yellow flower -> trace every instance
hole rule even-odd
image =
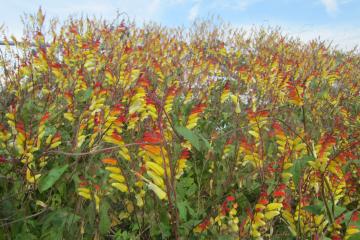
[[[123,176],[119,174],[116,174],[112,173],[108,176],[111,178],[121,183],[123,183],[125,180],[124,176]]]
[[[127,192],[128,190],[128,188],[125,184],[116,182],[111,184],[114,188],[116,188],[122,192]]]
[[[282,203],[269,203],[266,207],[266,209],[270,211],[275,210],[280,210],[282,207],[283,206]]]
[[[30,172],[29,168],[27,168],[26,175],[26,179],[29,183],[33,183],[40,178],[41,174],[37,174],[33,176],[31,173],[31,170]]]
[[[276,216],[280,214],[280,212],[278,211],[269,211],[265,213],[265,217],[267,220],[271,220],[272,219]]]
[[[166,193],[159,187],[156,185],[152,183],[148,183],[148,187],[157,195],[160,200],[168,199],[167,198]]]
[[[121,169],[117,167],[105,167],[106,170],[112,173],[119,174],[121,173]]]

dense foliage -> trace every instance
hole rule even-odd
[[[29,17],[23,39],[11,38],[15,45],[1,48],[0,127],[0,239],[304,239],[360,239],[359,205],[360,193],[360,56],[355,52],[338,51],[319,41],[304,43],[284,36],[277,30],[258,30],[248,33],[208,22],[195,23],[191,29],[170,29],[152,24],[141,27],[126,21],[106,22],[94,19],[70,19],[60,26],[53,20],[44,27],[45,16],[39,11],[37,16]]]

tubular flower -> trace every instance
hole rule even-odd
[[[65,114],[63,115],[65,119],[69,121],[70,122],[74,122],[75,121],[74,114],[71,112],[65,112],[67,113],[63,113]]]
[[[188,129],[192,129],[196,126],[198,121],[200,117],[200,115],[203,111],[205,107],[205,104],[199,104],[193,108],[188,118],[188,121],[186,126]]]
[[[152,171],[158,175],[161,176],[163,176],[165,171],[164,170],[161,166],[154,162],[150,161],[146,161],[145,164],[146,168]]]
[[[315,216],[309,212],[303,209],[305,207],[309,205],[309,201],[305,199],[302,200],[302,201],[297,204],[294,215],[294,218],[302,229],[304,233],[310,232],[314,230],[314,228],[318,229],[321,231],[325,228],[328,223],[329,222],[325,219],[323,214],[322,214]],[[338,227],[338,226],[339,225],[334,222],[334,229]],[[309,224],[309,219],[314,220],[310,222]],[[332,233],[333,231],[328,230]]]
[[[143,142],[148,143],[140,145],[142,150],[143,150],[141,154],[145,163],[146,173],[151,178],[152,182],[148,185],[151,190],[153,190],[160,199],[164,199],[166,196],[165,192],[165,165],[166,167],[166,172],[167,176],[170,176],[169,162],[167,154],[165,148],[157,144],[161,143],[161,135],[156,131],[152,133],[148,132],[144,133]]]
[[[222,158],[223,159],[225,159],[231,156],[234,152],[234,146],[231,144],[233,143],[232,139],[229,139],[226,143],[224,147]]]
[[[219,206],[217,216],[214,218],[207,218],[195,228],[193,229],[194,233],[200,233],[206,230],[214,224],[216,223],[220,229],[221,233],[224,234],[231,234],[238,233],[239,229],[239,219],[237,216],[237,211],[238,205],[236,201],[235,197],[230,195],[226,197],[222,204]]]
[[[249,121],[251,125],[251,127],[249,131],[248,131],[250,135],[254,137],[255,141],[258,142],[260,141],[260,131],[262,127],[266,124],[268,117],[268,112],[264,111],[260,112],[255,112],[249,111],[248,114]]]
[[[41,140],[45,134],[45,125],[46,123],[49,118],[49,114],[47,111],[41,119],[40,119],[38,131],[37,144],[38,148],[40,146],[41,142]]]
[[[91,200],[91,193],[89,188],[84,187],[80,187],[76,189],[78,190],[77,191],[79,195],[86,199]]]
[[[287,84],[288,92],[288,98],[290,99],[287,101],[293,104],[298,106],[302,106],[304,104],[303,100],[303,96],[304,88],[299,85],[296,85],[296,84],[292,82],[288,82]]]
[[[115,105],[112,109],[108,108],[105,108],[104,111],[104,117],[105,121],[104,125],[104,129],[109,129],[107,130],[112,131],[116,130],[119,134],[120,133],[122,132],[122,128],[126,119],[124,115],[124,108],[122,104],[115,104]]]
[[[228,99],[230,98],[231,94],[230,89],[230,85],[228,81],[225,85],[225,86],[221,95],[221,101],[219,102],[223,103]]]
[[[239,163],[240,163],[244,166],[249,163],[255,167],[257,167],[261,166],[261,160],[259,154],[255,151],[255,147],[253,144],[249,144],[245,138],[240,141],[239,150],[239,156],[242,155],[243,155],[243,159],[239,159]]]
[[[41,174],[34,174],[33,175],[32,170],[29,169],[29,167],[28,165],[26,172],[26,179],[28,183],[33,183],[38,180],[41,176]]]
[[[287,142],[287,138],[281,126],[278,122],[274,122],[276,123],[273,123],[272,128],[274,129],[273,131],[273,135],[274,133],[276,140],[277,145],[278,143],[278,149],[280,153],[284,153],[286,148]]]
[[[61,136],[59,132],[58,133],[57,132],[51,140],[49,149],[52,149],[58,147],[61,143]]]
[[[283,205],[281,204],[283,203],[279,203],[273,202],[275,203],[270,203],[266,206],[265,217],[267,220],[271,220],[272,219],[276,216],[280,214],[280,211]]]
[[[203,232],[208,229],[208,228],[211,224],[211,220],[210,219],[206,219],[204,220],[198,225],[194,228],[193,232],[195,233],[199,233]]]
[[[288,227],[288,228],[293,235],[296,236],[296,228],[294,215],[291,213],[289,209],[288,209],[281,211],[281,216],[286,220]]]
[[[240,105],[238,101],[238,97],[231,92],[230,89],[230,84],[231,83],[227,82],[224,87],[224,89],[221,95],[221,97],[220,102],[223,103],[229,99],[232,101],[235,106],[235,113],[239,113],[241,112]]]
[[[164,105],[164,109],[166,113],[168,113],[172,111],[173,103],[177,91],[176,86],[171,86],[167,91],[167,92]]]
[[[113,131],[108,131],[104,137],[103,139],[105,142],[112,143],[118,146],[119,146],[119,155],[124,159],[128,161],[132,160],[131,159],[128,148],[126,147],[120,134],[115,130]]]
[[[153,61],[154,70],[157,75],[159,79],[159,81],[163,82],[164,78],[165,78],[163,73],[161,69],[161,67],[159,63],[155,61]]]
[[[176,177],[178,178],[183,174],[184,170],[186,167],[186,163],[190,156],[190,151],[186,148],[182,150],[181,155],[177,162],[176,173]]]
[[[85,129],[86,125],[84,119],[80,124],[77,134],[77,147],[80,148],[84,142],[86,138],[86,135],[83,134],[85,133],[83,133]]]
[[[140,114],[145,111],[146,107],[146,103],[145,99],[146,93],[143,87],[136,87],[134,91],[135,92],[133,96],[131,98],[129,109],[129,115],[131,115],[135,113],[140,113]]]
[[[193,94],[191,90],[192,89],[189,89],[186,94],[184,101],[184,104],[187,104],[191,101]]]
[[[15,141],[16,145],[16,147],[19,153],[22,154],[25,152],[25,148],[27,136],[24,125],[22,122],[18,122],[15,127],[17,132]]]
[[[74,114],[72,110],[74,106],[73,94],[70,92],[65,92],[64,95],[64,97],[67,103],[68,112],[64,113],[63,115],[65,119],[72,123],[75,121]]]
[[[316,169],[321,170],[319,171],[324,172],[329,160],[329,156],[333,147],[336,143],[336,139],[333,136],[329,135],[323,135],[320,140],[319,144],[315,147],[315,155],[316,157],[315,161],[309,161],[309,164]]]
[[[157,195],[160,200],[165,200],[167,199],[166,192],[158,186],[150,182],[149,184],[148,182],[148,185],[149,189],[150,189]]]
[[[266,192],[262,192],[260,198],[255,206],[255,213],[252,218],[251,224],[251,228],[250,233],[252,237],[256,238],[260,238],[262,233],[266,228],[266,221],[264,213],[265,208],[266,210],[266,206],[268,203],[267,196]]]
[[[134,129],[137,125],[140,119],[139,114],[135,113],[131,115],[130,116],[130,117],[128,121],[128,129]]]
[[[284,199],[286,195],[285,191],[286,187],[287,186],[283,183],[282,183],[280,184],[279,184],[275,190],[274,189],[273,195],[275,199],[277,199],[278,202],[282,202]]]
[[[7,141],[10,139],[11,135],[12,134],[8,132],[3,126],[3,125],[0,124],[0,146],[1,148],[5,148],[6,144],[6,140]]]
[[[98,88],[96,84],[95,83],[94,92],[91,97],[91,103],[89,107],[89,111],[90,109],[92,116],[95,112],[99,112],[104,106],[104,104],[106,100],[106,90],[99,90],[97,89],[101,87],[99,86]]]
[[[102,120],[100,112],[95,112],[94,116],[91,119],[88,125],[88,128],[93,128],[93,132],[90,137],[89,146],[92,147],[94,143],[96,138],[99,134],[101,131],[101,124]]]
[[[105,168],[109,173],[110,182],[111,186],[121,191],[122,192],[128,192],[128,188],[126,184],[126,180],[124,176],[120,167],[118,167],[118,162],[116,159],[110,158],[106,158],[101,161],[108,166],[105,167]]]
[[[81,91],[86,91],[88,87],[86,82],[83,77],[84,76],[80,76],[78,80],[77,82],[76,80],[76,84],[74,93],[77,94]]]
[[[307,154],[306,153],[307,150],[306,145],[300,137],[296,137],[292,142],[292,147],[293,151],[297,152],[300,156],[301,155]]]
[[[125,78],[120,77],[120,78],[123,82],[123,86],[125,87],[125,90],[129,90],[132,85],[135,81],[139,80],[138,82],[139,84],[137,85],[144,87],[142,88],[146,88],[146,85],[140,83],[142,82],[146,82],[147,81],[142,81],[143,79],[139,77],[141,73],[139,69],[132,69],[127,75]],[[148,84],[148,79],[147,82]]]
[[[240,104],[238,98],[238,96],[232,95],[231,94],[231,99],[233,103],[234,105],[235,103],[235,113],[239,114],[241,111]]]
[[[330,161],[328,165],[328,171],[329,169],[328,175],[325,180],[326,182],[327,180],[330,189],[329,189],[333,194],[334,198],[334,202],[336,203],[345,196],[346,187],[346,183],[344,175],[341,168],[341,164],[337,161],[336,160],[334,161]]]
[[[13,128],[15,128],[15,111],[11,111],[7,113],[6,114],[7,122],[9,125],[10,126]]]
[[[110,69],[106,69],[105,72],[105,81],[106,81],[108,85],[114,85],[115,83],[115,78]]]
[[[141,115],[141,120],[145,120],[149,115],[153,121],[154,121],[158,118],[156,106],[154,101],[149,97],[147,97],[146,100],[146,105],[145,109],[146,109]]]
[[[100,200],[99,191],[100,187],[97,185],[95,185],[94,190],[95,191],[91,191],[89,187],[86,186],[87,185],[86,181],[85,183],[82,183],[77,189],[77,191],[78,195],[86,199],[87,200],[94,200],[95,204],[96,211],[99,212],[100,210]],[[80,186],[83,185],[85,185],[84,186]]]

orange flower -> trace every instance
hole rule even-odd
[[[106,158],[101,161],[105,164],[113,165],[113,166],[117,165],[117,160],[113,158]]]

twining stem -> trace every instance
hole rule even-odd
[[[331,212],[329,207],[327,201],[325,194],[325,183],[324,185],[325,181],[326,183],[325,176],[326,175],[322,174],[321,192],[321,196],[325,206],[327,214],[328,214],[331,225],[334,221],[334,219]],[[330,193],[330,188],[329,191]],[[334,206],[334,201],[333,204]]]

